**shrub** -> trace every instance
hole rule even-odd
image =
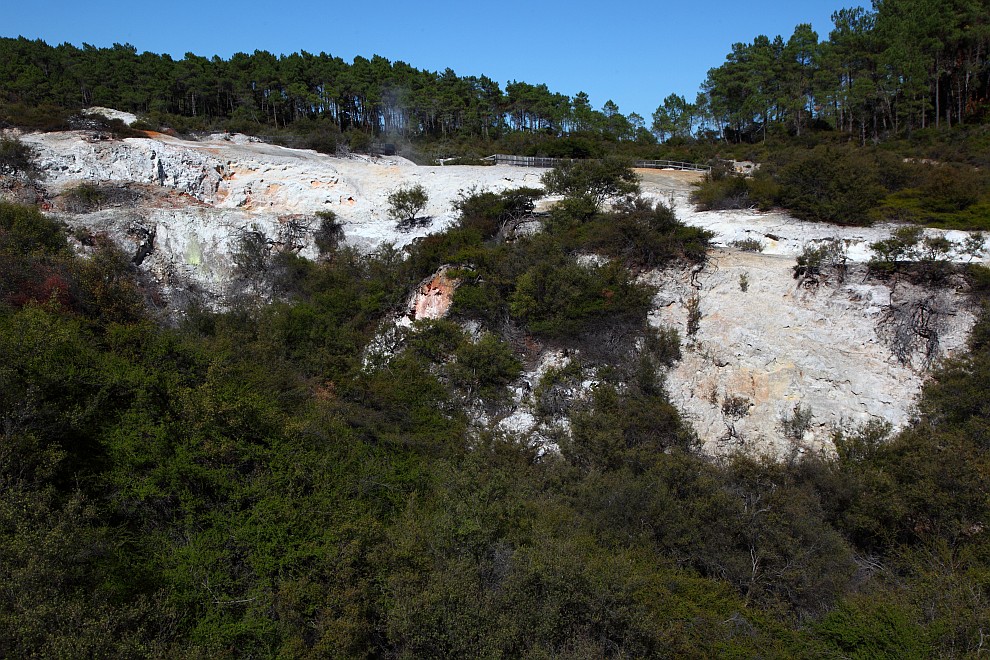
[[[64,225],[54,220],[45,217],[37,208],[0,202],[0,253],[24,255],[35,254],[54,254],[69,251]]]
[[[752,238],[747,238],[734,241],[729,244],[732,247],[747,252],[762,253],[764,246],[763,242],[758,239]]]
[[[696,293],[686,301],[687,316],[686,327],[687,335],[693,337],[697,333],[700,328],[700,322],[702,318],[702,314],[700,308],[700,299]]]
[[[467,392],[468,396],[477,395],[483,398],[498,397],[506,385],[519,376],[521,369],[521,364],[509,347],[494,334],[486,333],[476,342],[463,342],[455,351],[454,360],[448,367],[448,373],[453,383]]]
[[[470,190],[463,192],[454,203],[454,208],[461,213],[460,222],[462,227],[480,231],[485,239],[493,238],[502,233],[508,224],[518,221],[532,214],[535,208],[535,202],[545,194],[541,189],[523,187],[507,190],[500,193]]]
[[[592,220],[596,215],[598,210],[593,201],[585,197],[569,198],[562,200],[553,206],[545,227],[548,231],[555,233],[562,233],[576,228]]]
[[[89,182],[85,182],[67,190],[63,194],[64,202],[66,210],[73,213],[85,213],[97,210],[101,207],[105,199],[105,195],[102,189],[97,185]]]
[[[572,407],[571,393],[578,388],[582,379],[582,371],[581,364],[576,360],[571,360],[561,367],[548,369],[541,378],[533,392],[533,397],[537,414],[553,417],[565,414]]]
[[[406,341],[407,349],[420,356],[432,363],[442,363],[449,359],[467,339],[465,333],[457,323],[446,319],[437,319],[433,320],[417,320],[412,327],[412,331]]]
[[[320,256],[325,257],[335,251],[343,240],[344,236],[343,226],[333,211],[327,210],[323,210],[316,213],[319,223],[318,227],[314,234],[314,241]]]
[[[647,268],[661,267],[675,260],[685,260],[691,262],[701,262],[705,259],[712,234],[702,229],[687,226],[680,222],[671,206],[661,201],[654,204],[648,200],[638,197],[629,197],[617,202],[612,213],[595,218],[587,224],[577,243],[584,242],[610,256],[621,259],[632,267]]]
[[[36,171],[34,160],[35,153],[33,148],[24,144],[18,137],[0,137],[0,175],[12,175],[21,174],[33,175]]]
[[[608,199],[639,193],[639,181],[626,160],[613,157],[608,157],[601,160],[589,160],[569,161],[561,164],[544,174],[541,180],[549,193],[562,195],[572,198],[586,198],[597,210]]]
[[[841,224],[869,224],[869,212],[884,196],[886,192],[878,181],[874,168],[869,159],[853,151],[820,147],[799,155],[780,169],[779,175],[781,203],[799,218]]]
[[[680,333],[673,327],[664,326],[656,329],[656,332],[646,332],[645,347],[647,353],[655,359],[660,365],[670,368],[682,358]]]
[[[971,168],[940,165],[931,170],[921,187],[921,206],[926,210],[934,212],[955,212],[964,210],[979,201],[981,192],[987,189],[985,178]]]
[[[255,225],[250,228],[242,230],[238,238],[235,250],[232,257],[237,275],[242,278],[247,279],[260,276],[268,272],[272,263],[272,258],[269,240],[265,232]]]
[[[511,314],[525,324],[531,332],[549,337],[574,337],[598,324],[641,323],[649,307],[651,297],[648,289],[633,282],[630,273],[621,265],[614,263],[595,268],[587,268],[562,255],[555,259],[547,259],[519,276],[509,302]]]
[[[691,194],[691,200],[699,210],[707,211],[712,210],[725,210],[747,208],[751,205],[746,177],[732,173],[727,174],[723,173],[715,174],[716,170],[712,170]]]
[[[840,282],[844,279],[846,270],[846,253],[841,239],[826,239],[815,244],[809,244],[804,247],[802,254],[797,257],[796,264],[793,268],[794,277],[801,280],[807,286],[816,286],[823,280],[833,274],[837,276]]]
[[[800,441],[803,437],[805,432],[810,428],[813,415],[812,410],[808,407],[803,406],[799,403],[794,406],[790,414],[785,414],[781,421],[781,428],[785,437],[795,441]]]
[[[417,224],[417,216],[426,206],[428,202],[428,195],[424,187],[420,184],[416,184],[399,189],[390,194],[387,199],[389,206],[389,214],[398,224],[400,228],[411,228]]]

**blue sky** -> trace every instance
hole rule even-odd
[[[495,3],[468,3],[449,0],[321,3],[312,0],[217,2],[182,0],[155,2],[104,0],[0,0],[0,36],[40,38],[53,45],[65,42],[103,46],[129,42],[139,50],[183,56],[186,52],[226,58],[238,51],[266,50],[278,54],[304,50],[315,53],[324,51],[349,61],[356,55],[378,55],[423,69],[440,70],[449,67],[461,75],[487,75],[503,85],[511,79],[546,84],[554,91],[570,95],[586,90],[597,109],[612,98],[624,113],[637,112],[648,119],[666,95],[678,92],[692,101],[709,68],[720,65],[734,42],[750,41],[759,34],[790,36],[795,25],[809,21],[822,39],[827,38],[832,11],[857,4],[831,0],[670,1],[505,0]]]

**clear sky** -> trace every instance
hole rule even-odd
[[[752,41],[758,34],[790,36],[797,23],[811,23],[821,39],[828,38],[833,10],[859,3],[836,0],[679,0],[628,0],[621,2],[578,0],[504,0],[481,3],[448,0],[319,2],[314,0],[245,0],[230,2],[175,0],[164,2],[105,0],[0,0],[0,36],[40,38],[53,45],[65,42],[103,47],[128,42],[142,52],[168,53],[179,59],[187,52],[208,57],[263,49],[280,55],[303,50],[315,53],[326,52],[350,62],[355,56],[379,55],[430,71],[451,68],[460,75],[487,75],[504,86],[510,80],[547,84],[551,90],[571,95],[586,90],[597,109],[611,98],[625,115],[635,111],[647,119],[669,93],[679,93],[692,101],[709,68],[720,65],[734,42]]]

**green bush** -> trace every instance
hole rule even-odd
[[[314,242],[321,257],[326,257],[336,251],[338,247],[344,238],[344,233],[343,226],[333,211],[328,210],[324,210],[316,213],[319,223],[314,235]]]
[[[740,175],[730,174],[718,176],[710,173],[705,176],[703,181],[697,184],[697,188],[691,192],[691,201],[702,211],[736,209],[747,208],[752,205],[746,178]]]
[[[428,195],[421,183],[401,188],[389,194],[387,198],[389,216],[396,220],[401,229],[415,226],[418,214],[425,208],[428,202]]]
[[[841,239],[825,239],[805,245],[801,253],[796,259],[796,263],[793,268],[794,278],[799,279],[807,286],[814,286],[831,276],[835,276],[839,282],[843,281],[846,273],[847,259],[845,247]]]
[[[85,182],[77,185],[69,189],[62,193],[65,205],[67,210],[74,213],[87,213],[100,209],[106,198],[105,191],[98,185],[93,183]]]
[[[0,252],[10,255],[53,254],[65,253],[69,248],[66,236],[66,227],[61,222],[47,218],[37,208],[0,202]]]
[[[600,267],[585,267],[562,255],[548,255],[546,260],[522,274],[518,279],[509,301],[510,313],[532,332],[547,337],[575,337],[601,324],[641,324],[651,302],[651,292],[645,287],[634,283],[629,272],[622,266],[613,262]]]
[[[2,136],[0,140],[0,175],[13,175],[21,173],[29,175],[33,175],[36,171],[34,160],[35,154],[33,149],[22,142],[19,138]]]
[[[457,323],[446,319],[419,320],[414,323],[406,340],[407,349],[422,357],[431,363],[442,364],[451,358],[467,339],[465,332]]]
[[[484,399],[500,398],[506,395],[504,387],[518,377],[521,371],[521,363],[513,354],[511,348],[493,334],[487,333],[475,342],[464,342],[455,350],[453,362],[448,365],[447,372],[453,383],[467,393],[468,397],[478,396]]]
[[[945,165],[933,166],[921,186],[921,205],[925,210],[935,212],[955,212],[962,211],[977,203],[983,195],[990,191],[987,181],[987,177],[968,167],[956,167]]]
[[[819,147],[812,150],[799,154],[780,168],[777,178],[780,184],[780,203],[801,219],[853,225],[870,224],[869,211],[883,199],[885,192],[878,179],[874,165],[867,157],[853,150]]]
[[[572,239],[577,247],[582,243],[636,268],[659,268],[676,261],[699,263],[705,261],[712,234],[702,229],[686,226],[678,220],[672,206],[662,202],[653,203],[638,196],[618,201],[611,213],[603,214],[584,224]]]
[[[479,230],[485,240],[494,238],[500,234],[506,225],[532,215],[537,200],[545,194],[542,190],[524,187],[504,191],[500,193],[485,191],[480,192],[472,190],[464,192],[454,203],[454,207],[460,214],[460,225],[465,228]]]
[[[607,157],[600,160],[581,160],[564,162],[544,174],[541,179],[548,193],[562,195],[566,197],[587,199],[597,210],[607,200],[640,192],[637,178],[626,160],[613,157]]]

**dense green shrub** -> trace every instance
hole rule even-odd
[[[974,204],[990,190],[986,176],[980,174],[971,168],[942,165],[932,167],[921,186],[921,206],[926,210],[936,212],[946,212],[963,211]]]
[[[781,167],[777,176],[780,183],[780,203],[801,219],[830,222],[840,224],[869,224],[869,212],[884,196],[885,192],[877,177],[875,168],[870,160],[851,150],[820,147],[798,155]]]
[[[726,174],[715,174],[709,173],[691,194],[691,201],[696,204],[699,210],[722,210],[747,208],[752,205],[746,178],[732,173]]]
[[[453,362],[448,366],[447,372],[454,384],[465,391],[468,397],[480,397],[484,399],[497,398],[504,395],[504,387],[518,377],[521,371],[521,364],[509,347],[494,334],[486,333],[476,341],[464,341],[455,349]]]
[[[618,201],[611,213],[601,215],[584,225],[574,238],[632,267],[649,269],[662,267],[678,261],[697,263],[705,261],[712,234],[702,229],[686,226],[677,219],[673,207],[661,201],[653,203],[640,197],[633,197]]]
[[[460,214],[460,227],[479,230],[485,240],[494,238],[503,232],[507,224],[518,221],[532,214],[535,208],[535,202],[545,194],[541,189],[523,188],[504,190],[500,193],[470,190],[463,193],[454,203],[454,207]]]
[[[334,212],[329,210],[317,211],[318,225],[314,233],[314,242],[321,257],[325,258],[335,252],[344,239],[344,232],[342,224],[339,220]]]
[[[541,179],[548,193],[577,199],[586,198],[597,210],[607,200],[640,192],[638,180],[626,161],[620,158],[608,157],[600,160],[588,160],[566,161],[544,174]]]
[[[35,173],[34,158],[34,150],[29,146],[23,143],[19,138],[2,136],[0,140],[0,175],[12,175],[20,173],[31,175]]]
[[[387,200],[389,206],[388,213],[399,224],[400,228],[406,228],[414,226],[417,220],[417,216],[426,206],[428,202],[428,195],[424,187],[418,184],[401,188],[389,194]]]
[[[586,267],[562,255],[548,255],[544,261],[519,276],[509,302],[511,314],[535,334],[550,337],[574,337],[593,328],[596,324],[639,324],[644,319],[651,299],[651,292],[645,287],[635,284],[625,268],[614,262],[598,267]]]

